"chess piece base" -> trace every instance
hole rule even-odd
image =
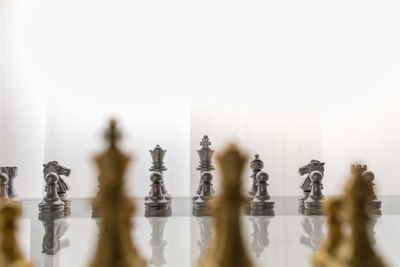
[[[44,202],[39,203],[39,209],[40,213],[45,214],[49,216],[53,216],[58,218],[59,216],[64,217],[64,203],[60,201],[56,203],[52,203]]]
[[[169,206],[169,202],[164,202],[160,203],[146,203],[145,210],[145,217],[167,217],[172,215],[172,210],[170,204]]]
[[[307,199],[304,203],[304,214],[307,215],[321,215],[322,213],[321,206],[323,202],[322,200],[318,201],[307,201]]]
[[[274,201],[270,200],[264,200],[262,201],[258,200],[254,201],[254,199],[251,203],[251,215],[254,216],[273,216],[274,214]]]
[[[196,200],[193,207],[193,215],[196,216],[210,216],[209,204],[208,201],[203,200],[200,198]]]

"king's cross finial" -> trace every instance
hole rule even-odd
[[[211,144],[211,142],[209,140],[207,135],[204,135],[202,141],[201,140],[200,144],[202,147],[202,149],[209,149],[209,147]]]
[[[116,120],[115,119],[111,119],[113,120],[110,120],[109,127],[106,132],[105,134],[105,138],[112,147],[114,147],[116,144],[121,138],[121,134],[117,128],[116,124],[117,124]]]

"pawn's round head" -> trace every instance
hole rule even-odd
[[[321,181],[323,177],[323,176],[322,172],[318,171],[314,171],[310,173],[310,178],[312,182],[321,182]]]
[[[261,172],[257,173],[256,177],[257,181],[261,182],[265,182],[268,181],[269,177],[269,176],[266,172],[260,171]]]
[[[4,184],[3,185],[8,183],[9,179],[9,178],[6,174],[2,173],[0,173],[0,184]]]
[[[210,182],[212,179],[212,174],[209,172],[206,171],[202,173],[201,176],[202,180],[206,182]]]
[[[364,171],[362,175],[364,177],[370,182],[372,182],[375,178],[375,176],[373,172],[371,171]]]
[[[59,177],[57,173],[53,172],[51,172],[46,175],[45,180],[47,184],[54,184],[58,182],[59,181]]]
[[[150,178],[152,182],[161,182],[162,180],[162,173],[158,172],[152,172]]]

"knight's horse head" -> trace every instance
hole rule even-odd
[[[71,172],[71,170],[61,165],[56,161],[51,161],[46,164],[43,164],[44,169],[43,172],[45,177],[48,173],[53,172],[57,173],[59,175],[69,176]]]
[[[298,171],[300,175],[308,174],[312,172],[313,171],[319,171],[323,173],[324,173],[324,167],[325,163],[318,160],[311,160],[311,162],[301,167],[300,167]]]

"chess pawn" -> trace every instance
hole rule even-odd
[[[162,173],[168,169],[164,166],[164,158],[167,151],[162,149],[161,146],[157,145],[153,150],[149,150],[150,153],[152,158],[152,167],[149,169],[152,173],[153,171]],[[162,178],[161,185],[162,193],[167,200],[171,203],[172,201],[172,196],[168,193],[163,179]]]
[[[212,203],[212,214],[215,219],[215,237],[208,247],[205,253],[199,258],[199,267],[249,267],[253,266],[249,256],[247,254],[242,240],[240,212],[242,204],[245,202],[245,198],[241,193],[242,181],[241,176],[246,159],[239,151],[234,144],[227,148],[225,152],[217,157],[218,162],[222,173],[221,192]]]
[[[324,197],[322,193],[322,183],[321,183],[323,176],[322,172],[318,171],[314,171],[310,173],[310,178],[312,183],[311,186],[312,187],[311,192],[307,199],[304,202],[305,210],[305,214],[308,215],[320,215],[321,213],[321,202],[323,201]]]
[[[372,214],[379,215],[381,214],[381,206],[382,202],[379,200],[378,199],[374,191],[373,193],[372,199],[370,202],[369,207],[372,213]],[[372,187],[372,189],[375,184],[373,181],[374,181],[375,177],[374,173],[371,171],[370,171],[367,170],[362,173],[362,176],[368,180]]]
[[[31,263],[27,260],[26,260],[18,246],[16,238],[17,226],[17,221],[20,216],[21,212],[21,208],[19,203],[11,201],[12,202],[3,202],[0,211],[0,266],[25,267],[32,267]]]
[[[270,217],[260,216],[258,217],[250,217],[250,221],[252,222],[253,228],[253,233],[251,233],[252,239],[251,248],[254,253],[255,253],[256,257],[260,257],[261,254],[264,250],[269,244],[269,234],[268,229],[271,219]]]
[[[257,192],[257,180],[256,176],[258,172],[259,172],[263,169],[264,165],[262,161],[260,159],[258,154],[256,154],[253,159],[250,163],[250,168],[252,171],[252,173],[250,177],[252,184],[250,190],[248,191],[248,195],[247,202],[245,205],[245,214],[250,215],[251,213],[251,200],[253,199]]]
[[[152,172],[150,178],[152,182],[151,190],[145,201],[145,217],[171,216],[171,211],[170,202],[165,198],[162,192],[162,172]]]
[[[209,202],[213,197],[212,182],[211,184],[212,179],[212,175],[211,172],[204,171],[203,173],[202,171],[201,177],[202,183],[201,190],[198,197],[194,202],[194,210],[193,212],[195,216],[209,216]]]
[[[8,175],[4,173],[0,173],[0,199],[4,200],[8,200],[9,199],[8,194],[8,185],[9,179]]]
[[[152,249],[152,256],[151,254],[150,262],[151,266],[155,266],[157,267],[165,265],[167,262],[164,253],[165,248],[167,245],[167,241],[165,241],[163,237],[164,233],[164,229],[168,218],[158,218],[152,217],[154,218],[149,218],[149,222],[152,230],[151,235],[150,245]]]
[[[265,172],[261,171],[259,172],[258,172],[256,177],[257,181],[257,192],[252,201],[251,202],[251,215],[255,216],[259,216],[274,215],[274,201],[271,200],[267,190],[268,183],[267,182],[269,178],[268,174]]]
[[[310,174],[314,171],[320,171],[323,176],[324,172],[324,167],[325,163],[318,160],[312,160],[307,164],[299,168],[298,172],[302,177],[302,179],[299,186],[302,191],[302,195],[298,198],[299,206],[299,212],[304,214],[305,210],[304,201],[306,200],[311,192],[312,186],[312,182],[310,178]]]
[[[199,170],[201,174],[199,186],[196,192],[196,194],[193,198],[193,202],[198,198],[201,193],[203,184],[202,175],[203,172],[207,172],[211,171],[215,169],[213,165],[212,164],[212,158],[215,150],[211,150],[209,147],[211,144],[207,135],[204,135],[202,140],[199,144],[203,147],[199,150],[197,150],[198,155],[200,160],[199,165],[195,170]],[[212,183],[211,186],[212,193],[214,193],[212,187]]]
[[[51,216],[60,217],[64,216],[64,209],[65,205],[63,201],[62,202],[57,192],[57,184],[59,180],[59,177],[57,173],[52,172],[47,174],[45,178],[46,184],[46,194],[43,200],[39,203],[39,207],[40,213],[47,214],[51,214]]]

